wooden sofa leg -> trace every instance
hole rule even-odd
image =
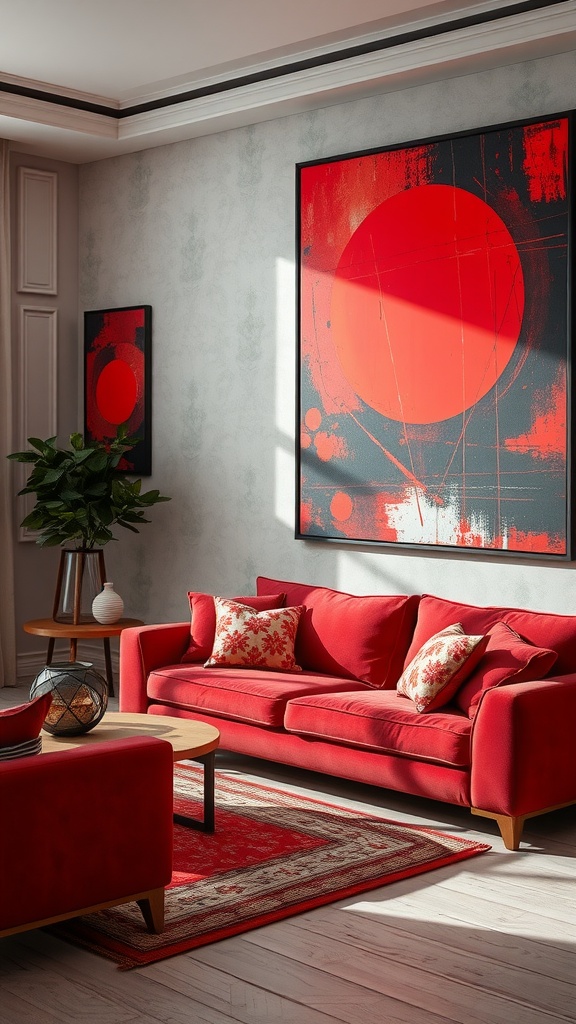
[[[513,851],[519,849],[523,827],[526,820],[543,814],[559,810],[574,805],[574,800],[566,802],[548,806],[525,814],[521,816],[509,816],[472,807],[470,809],[473,814],[494,819],[498,825],[506,848]]]
[[[506,849],[513,851],[519,850],[521,837],[526,816],[511,816],[483,810],[476,808],[471,808],[471,812],[477,815],[494,819],[498,826]]]
[[[151,891],[144,897],[137,900],[138,905],[143,915],[148,931],[158,934],[164,930],[164,914],[165,892],[164,887]]]
[[[523,816],[516,816],[496,815],[495,819],[499,827],[504,844],[506,848],[511,851],[517,851],[519,847],[525,819]]]

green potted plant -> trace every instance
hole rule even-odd
[[[71,556],[78,552],[82,557],[92,553],[98,556],[99,583],[103,585],[104,567],[102,547],[115,538],[111,528],[117,525],[138,534],[140,524],[149,522],[144,513],[154,504],[171,500],[156,489],[142,492],[142,481],[131,479],[118,468],[123,456],[134,447],[138,439],[127,436],[126,426],[121,426],[112,442],[85,442],[80,433],[70,435],[70,448],[58,448],[55,436],[47,439],[27,438],[32,450],[13,453],[7,457],[11,460],[32,465],[30,475],[19,495],[36,494],[36,504],[20,525],[38,532],[37,543],[41,546],[60,546],[73,543],[74,548],[65,552]],[[63,575],[73,578],[75,592],[82,588],[85,563],[95,560],[69,557],[68,561],[70,568],[66,570],[66,559],[61,559],[54,611],[56,619]],[[76,600],[73,622],[80,621],[79,612]],[[96,566],[85,571],[96,577]]]

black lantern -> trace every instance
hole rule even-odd
[[[106,711],[108,700],[108,685],[105,679],[90,663],[76,662],[64,662],[47,665],[32,683],[30,694],[31,698],[50,692],[53,694],[52,702],[43,726],[44,730],[54,735],[73,736],[87,732],[96,726]]]

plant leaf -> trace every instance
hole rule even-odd
[[[36,462],[39,457],[37,453],[28,451],[13,453],[8,455],[7,458],[11,460],[20,462],[25,463],[31,463]]]

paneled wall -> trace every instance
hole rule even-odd
[[[257,573],[325,584],[355,592],[431,592],[480,603],[504,603],[564,611],[576,607],[573,566],[443,553],[407,552],[294,540],[295,318],[295,163],[517,119],[560,112],[576,105],[576,53],[556,56],[349,103],[82,167],[80,171],[80,299],[82,309],[149,302],[153,308],[153,484],[174,498],[171,503],[153,509],[140,537],[124,536],[106,552],[108,572],[125,601],[127,613],[149,621],[183,619],[188,615],[186,591],[191,588],[223,593],[248,592]]]
[[[79,393],[78,270],[78,171],[77,166],[36,157],[30,154],[15,152],[11,154],[12,313],[14,364],[14,450],[26,449],[28,436],[48,437],[57,434],[62,442],[78,427]],[[29,676],[43,660],[44,643],[23,633],[21,626],[26,619],[50,616],[58,561],[58,551],[38,548],[32,533],[18,526],[34,502],[31,497],[16,500],[14,530],[17,646],[20,676]],[[14,464],[13,469],[15,490],[23,488],[28,474],[26,465]]]

